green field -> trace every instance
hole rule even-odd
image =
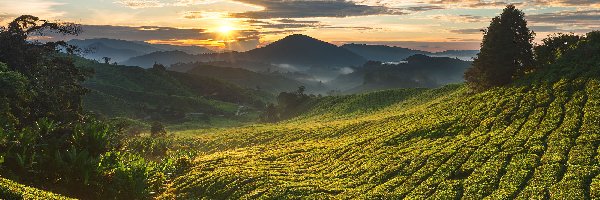
[[[235,128],[178,132],[179,136],[194,141],[202,153],[196,160],[196,166],[187,174],[175,180],[161,197],[166,198],[250,199],[259,198],[311,198],[370,199],[374,198],[493,199],[533,199],[550,197],[556,199],[581,199],[600,198],[600,184],[598,147],[600,143],[600,81],[594,76],[563,77],[552,80],[538,80],[523,82],[473,95],[464,85],[452,85],[437,89],[408,89],[377,92],[367,94],[325,98],[311,103],[312,109],[300,117],[275,124],[264,124]]]

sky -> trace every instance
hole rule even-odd
[[[291,34],[305,34],[318,39],[336,44],[353,43],[382,44],[431,51],[478,49],[482,38],[481,29],[487,27],[491,18],[499,14],[507,4],[514,4],[526,14],[530,29],[536,32],[536,42],[555,32],[571,32],[583,34],[592,30],[600,30],[600,0],[402,0],[0,0],[0,24],[5,25],[17,16],[27,14],[37,16],[43,19],[81,24],[84,32],[77,36],[78,39],[98,38],[109,38],[150,42],[151,43],[182,45],[196,45],[218,50],[244,51],[265,45]],[[73,39],[53,37],[40,39]]]

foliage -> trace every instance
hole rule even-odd
[[[561,56],[569,51],[574,49],[583,38],[582,36],[576,35],[572,33],[568,34],[557,33],[550,36],[542,40],[542,44],[535,47],[535,59],[537,63],[537,66],[546,67],[551,64],[558,60]]]
[[[84,96],[83,104],[85,109],[107,117],[125,117],[149,121],[159,121],[171,123],[179,123],[185,121],[186,114],[193,113],[203,113],[212,117],[221,115],[230,116],[234,115],[238,105],[247,105],[251,107],[262,106],[267,99],[263,94],[249,89],[244,89],[228,83],[208,77],[171,71],[116,65],[109,65],[82,59],[76,59],[78,66],[86,66],[94,69],[95,75],[87,80],[82,84],[92,92]]]
[[[59,53],[60,49],[72,55],[78,50],[64,42],[54,42],[42,43],[29,41],[28,37],[35,35],[42,35],[49,32],[55,32],[63,34],[75,34],[79,33],[79,27],[73,24],[65,23],[55,23],[32,16],[24,15],[17,18],[6,27],[0,28],[0,62],[6,63],[12,74],[18,73],[27,79],[26,91],[32,96],[14,105],[21,105],[21,109],[15,108],[11,109],[12,116],[19,118],[16,127],[24,127],[33,124],[37,119],[45,117],[60,122],[69,122],[81,119],[82,112],[81,105],[81,96],[87,91],[80,84],[91,72],[83,68],[75,67],[71,58]]]
[[[533,45],[534,33],[527,28],[527,22],[524,18],[524,13],[520,10],[516,9],[514,5],[508,5],[503,11],[501,15],[493,18],[489,27],[485,30],[480,52],[474,61],[472,67],[465,72],[465,79],[470,87],[476,91],[481,91],[493,87],[506,85],[512,82],[514,78],[523,76],[523,75],[532,71],[534,66],[533,53]]]
[[[151,126],[150,133],[152,137],[159,137],[166,136],[167,132],[164,125],[161,123],[157,121],[155,122],[153,122]]]
[[[63,196],[44,191],[34,188],[25,186],[9,180],[0,177],[0,198],[10,200],[33,199],[40,199],[57,200],[65,200],[72,199]]]
[[[266,122],[275,122],[279,120],[292,118],[296,116],[305,111],[305,105],[312,99],[318,98],[314,95],[309,95],[305,94],[306,87],[300,86],[296,91],[290,92],[281,92],[277,97],[277,101],[278,105],[276,106],[273,104],[267,104],[265,110],[260,117],[261,121]]]
[[[0,124],[0,175],[15,180],[75,197],[87,199],[149,199],[162,190],[167,181],[185,172],[192,164],[190,155],[180,153],[173,155],[164,153],[165,158],[157,162],[147,161],[136,152],[119,153],[127,136],[123,133],[132,123],[118,120],[114,122],[100,121],[85,114],[82,109],[81,99],[86,90],[81,84],[89,71],[75,66],[72,56],[61,53],[73,54],[76,50],[62,42],[39,43],[26,40],[34,34],[43,34],[49,31],[71,34],[75,34],[79,31],[75,25],[54,23],[31,16],[21,16],[10,23],[9,27],[0,29]],[[60,196],[15,184],[5,179],[0,179],[0,198],[17,199],[65,199]]]

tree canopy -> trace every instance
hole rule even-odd
[[[70,35],[77,34],[81,31],[77,25],[70,23],[57,23],[44,20],[28,15],[24,15],[17,18],[6,27],[0,27],[0,62],[4,63],[2,72],[2,79],[22,77],[18,84],[25,84],[24,89],[29,94],[29,98],[19,98],[18,102],[11,103],[11,116],[17,117],[13,121],[16,127],[22,127],[30,125],[40,118],[47,118],[59,122],[67,122],[79,120],[82,116],[81,96],[87,91],[80,83],[90,75],[91,71],[76,67],[72,59],[69,55],[77,52],[77,48],[67,44],[63,41],[42,43],[31,39],[31,36],[37,36],[46,34],[51,32]],[[16,88],[11,85],[6,88]]]
[[[501,15],[493,18],[488,28],[485,30],[480,52],[474,61],[472,67],[466,71],[465,78],[469,86],[474,90],[479,91],[496,86],[501,86],[512,82],[513,79],[521,76],[532,71],[534,66],[533,51],[533,46],[534,32],[527,28],[527,22],[524,18],[524,13],[513,5],[508,5],[503,11]]]

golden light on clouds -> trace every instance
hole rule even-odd
[[[222,49],[226,47],[226,42],[229,42],[227,41],[218,40],[206,39],[181,39],[177,40],[152,40],[144,41],[153,44],[166,44],[184,46],[199,46],[210,47],[218,49]]]
[[[218,31],[220,35],[227,36],[231,35],[233,31],[237,30],[233,27],[228,25],[223,25],[225,26],[218,27],[217,30]]]

